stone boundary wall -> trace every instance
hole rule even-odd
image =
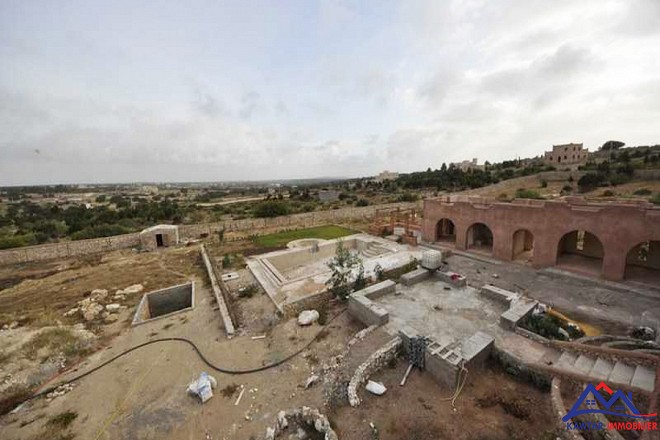
[[[10,249],[0,251],[0,265],[21,263],[79,256],[102,252],[106,252],[140,245],[140,240],[139,233],[132,233],[108,237],[47,244]]]
[[[366,382],[370,376],[384,367],[389,362],[396,357],[403,344],[401,337],[396,337],[375,352],[362,364],[357,368],[348,385],[348,394],[349,404],[353,407],[359,406],[361,401],[357,393],[357,388],[362,384]]]
[[[200,238],[204,235],[211,236],[224,229],[225,232],[234,232],[249,231],[253,234],[257,234],[261,230],[266,230],[276,228],[288,228],[292,229],[312,227],[347,220],[367,220],[378,214],[399,209],[421,208],[422,201],[406,203],[406,202],[331,210],[296,214],[271,218],[253,218],[195,225],[179,225],[180,240]]]
[[[375,214],[398,209],[420,208],[421,202],[398,203],[296,214],[271,218],[266,218],[235,220],[206,224],[178,225],[179,235],[180,240],[197,239],[215,234],[223,229],[227,232],[251,231],[255,235],[261,230],[276,228],[288,228],[293,229],[323,225],[339,221],[367,219],[372,218]],[[15,248],[0,251],[0,265],[5,265],[79,256],[111,251],[126,248],[140,246],[140,232],[114,236]]]

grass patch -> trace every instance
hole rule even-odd
[[[68,328],[55,328],[43,331],[36,335],[22,346],[22,351],[27,358],[32,360],[36,359],[40,350],[46,349],[50,352],[62,352],[68,358],[86,354],[89,350],[89,345],[77,337]]]
[[[254,238],[254,242],[258,245],[264,247],[280,247],[284,246],[289,242],[295,240],[309,238],[316,238],[328,240],[339,238],[357,233],[356,231],[336,225],[326,225],[312,228],[289,231],[280,232],[257,237]]]

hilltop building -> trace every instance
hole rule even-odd
[[[473,158],[470,162],[470,160],[464,160],[460,162],[452,163],[450,164],[459,169],[465,172],[471,169],[483,170],[484,169],[484,165],[478,165],[477,163],[478,159],[477,158]]]
[[[545,152],[544,161],[549,165],[560,165],[565,164],[567,165],[582,164],[586,163],[589,157],[589,150],[584,148],[582,143],[568,143],[570,144],[557,145],[553,145],[552,151]]]

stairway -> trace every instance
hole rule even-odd
[[[379,255],[380,255],[380,251],[378,249],[370,248],[372,247],[368,247],[361,251],[362,255],[367,258],[373,258]]]
[[[604,358],[599,357],[595,354],[586,355],[563,350],[558,360],[553,367],[564,370],[570,373],[577,373],[591,377],[594,382],[604,381],[609,384],[616,384],[636,387],[650,392],[654,390],[656,374],[655,369],[641,365],[633,365],[620,361],[614,362]]]

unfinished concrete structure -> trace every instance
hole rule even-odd
[[[421,251],[413,247],[395,243],[385,239],[364,234],[356,234],[339,239],[323,241],[308,239],[297,241],[292,248],[249,257],[246,262],[250,270],[272,300],[279,311],[290,315],[306,308],[313,308],[328,298],[323,295],[327,292],[326,282],[331,275],[328,263],[335,255],[338,243],[341,242],[345,248],[359,255],[363,262],[366,277],[374,277],[377,265],[384,270],[388,270],[404,266],[414,258],[421,259]]]
[[[148,250],[154,250],[160,247],[164,247],[173,246],[179,243],[179,235],[178,226],[174,225],[156,225],[140,232],[140,242],[143,249]]]
[[[423,237],[424,241],[490,255],[503,260],[527,260],[536,268],[556,266],[614,280],[631,279],[660,286],[660,208],[646,202],[620,202],[600,203],[588,202],[578,197],[570,197],[560,201],[549,201],[517,199],[509,204],[479,197],[451,196],[425,200],[424,207]]]

